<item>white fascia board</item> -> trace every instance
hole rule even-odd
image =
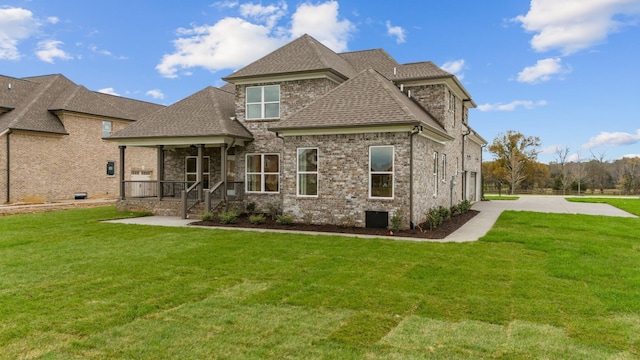
[[[160,145],[171,147],[184,147],[186,146],[203,144],[206,145],[219,146],[223,144],[229,144],[233,143],[233,138],[221,136],[215,137],[189,137],[167,138],[143,138],[121,139],[112,139],[104,138],[107,140],[117,141],[121,145],[125,146],[144,147],[154,147]],[[246,140],[240,139],[236,139],[236,145],[244,146]]]
[[[267,83],[279,83],[287,81],[294,81],[314,79],[321,79],[326,78],[338,84],[342,83],[346,80],[332,72],[326,71],[320,72],[306,72],[286,74],[282,74],[266,76],[254,77],[243,79],[233,80],[233,85],[249,85]]]

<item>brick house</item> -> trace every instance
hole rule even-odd
[[[71,199],[86,193],[88,197],[117,198],[119,185],[118,145],[102,139],[113,132],[121,130],[134,121],[165,107],[160,105],[94,92],[74,83],[61,74],[23,78],[0,76],[0,202],[35,202]],[[154,176],[155,153],[143,147],[131,153],[130,166],[124,176],[130,178],[140,172]]]
[[[352,224],[359,226],[384,226],[392,215],[401,210],[406,227],[423,222],[425,211],[436,206],[450,207],[464,200],[477,201],[480,197],[481,147],[487,142],[468,125],[468,109],[476,106],[468,93],[456,77],[430,62],[399,64],[382,49],[337,54],[308,35],[305,35],[224,78],[229,84],[220,89],[207,88],[111,136],[121,144],[121,165],[126,163],[125,148],[143,146],[156,148],[160,176],[155,185],[159,190],[154,199],[128,197],[129,187],[140,185],[123,180],[120,208],[170,213],[182,205],[183,217],[194,203],[204,202],[206,208],[235,201],[245,204],[254,202],[260,210],[275,206],[298,221]],[[179,205],[167,205],[165,191],[175,194],[171,186],[186,190]]]

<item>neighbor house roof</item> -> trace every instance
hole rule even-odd
[[[235,97],[232,93],[210,86],[128,126],[109,137],[111,139],[175,138],[188,137],[208,137],[217,136],[252,139],[252,134],[237,121],[232,119],[235,115]]]
[[[233,83],[249,78],[271,77],[275,76],[292,75],[297,73],[314,72],[329,72],[343,79],[349,78],[355,75],[357,72],[349,62],[321,43],[312,37],[305,34],[299,38],[281,47],[269,54],[255,61],[243,68],[222,79],[224,80]]]
[[[453,139],[441,125],[422,107],[402,92],[389,80],[381,74],[370,68],[361,72],[353,78],[340,85],[299,112],[293,114],[268,130],[280,132],[291,130],[305,130],[335,128],[361,128],[383,126],[406,125],[420,125],[427,128],[431,133],[442,139]]]
[[[94,92],[74,83],[61,74],[50,75],[24,78],[20,79],[0,75],[0,106],[6,109],[0,113],[0,132],[10,129],[43,132],[61,134],[68,134],[56,113],[66,111],[118,119],[133,121],[151,112],[155,112],[164,106],[160,105],[102,94]]]

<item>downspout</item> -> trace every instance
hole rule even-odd
[[[468,127],[466,132],[462,133],[462,178],[463,176],[462,183],[462,193],[463,201],[467,200],[466,187],[467,183],[466,185],[467,176],[465,168],[465,141],[467,136],[470,135],[471,131]]]
[[[221,161],[223,162],[221,170],[225,173],[221,174],[222,175],[222,179],[224,183],[223,198],[225,203],[227,202],[228,198],[227,191],[228,193],[227,172],[228,171],[227,167],[228,151],[234,146],[236,142],[236,138],[233,138],[232,143],[227,146],[225,143],[225,147],[223,150],[224,154],[224,158]],[[235,183],[234,186],[234,191],[235,189]]]
[[[7,152],[6,161],[7,165],[6,182],[6,202],[9,203],[10,201],[10,179],[11,181],[10,172],[10,136],[13,130],[9,129],[6,134],[6,154]]]
[[[422,126],[416,125],[412,130],[410,134],[410,177],[409,181],[410,189],[409,196],[410,194],[410,199],[409,207],[410,205],[409,214],[410,229],[414,229],[415,225],[413,221],[413,196],[414,198],[413,189],[413,165],[414,153],[413,148],[414,140],[414,136],[418,134],[422,131]]]

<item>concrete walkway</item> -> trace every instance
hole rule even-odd
[[[581,214],[607,216],[632,217],[636,216],[607,204],[581,203],[570,202],[559,196],[522,196],[517,200],[504,200],[484,201],[475,203],[472,208],[480,213],[456,231],[443,239],[422,239],[394,236],[393,239],[415,241],[444,242],[463,242],[476,241],[490,230],[502,212],[506,210],[544,212],[553,213]],[[182,219],[178,217],[158,216],[143,217],[106,221],[114,223],[162,226],[187,226],[195,220],[191,219]],[[237,230],[291,233],[286,230],[260,229],[249,229],[233,228]],[[362,238],[379,238],[379,236],[340,233],[334,235],[351,236]],[[308,232],[298,232],[303,234],[314,235],[333,235],[328,233]],[[202,228],[215,229],[230,229],[223,227],[207,227]]]

